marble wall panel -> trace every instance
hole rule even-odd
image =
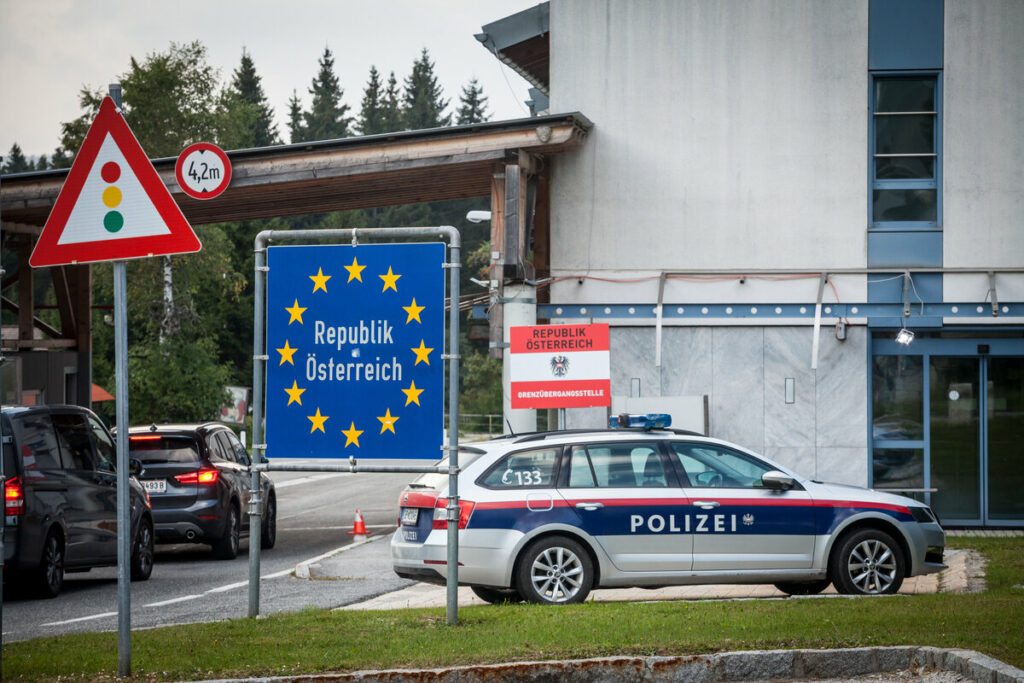
[[[762,328],[715,328],[712,333],[712,387],[710,425],[710,435],[737,443],[760,453],[764,447],[764,333]]]
[[[806,477],[815,478],[817,455],[814,447],[797,448],[793,447],[780,447],[766,446],[764,455],[774,461]]]
[[[765,434],[764,439],[766,448],[775,447],[813,447],[815,443],[816,403],[815,374],[810,368],[810,352],[812,344],[812,332],[805,328],[764,328],[764,374]],[[785,386],[787,377],[794,379],[794,403],[786,403]]]
[[[606,429],[608,426],[608,408],[600,407],[594,408],[572,408],[566,410],[566,429]]]
[[[817,452],[816,480],[867,487],[868,483],[868,453],[867,448],[846,448],[830,447],[824,448],[818,447]]]
[[[713,337],[711,328],[679,327],[664,327],[662,342],[662,365],[661,370],[662,380],[661,395],[670,396],[699,395],[710,395],[712,391],[712,341]]]
[[[868,332],[866,327],[848,327],[846,341],[836,341],[833,327],[827,326],[821,330],[817,376],[816,404],[817,408],[817,447],[866,448],[868,439],[867,415],[868,409],[867,382],[868,362],[867,354]]]
[[[655,366],[655,331],[653,327],[612,327],[610,331],[611,365],[611,390],[613,396],[631,396],[632,378],[640,378],[640,397],[661,396],[661,370]]]

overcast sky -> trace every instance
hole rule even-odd
[[[224,83],[239,64],[243,47],[251,54],[284,140],[288,141],[287,104],[294,88],[308,107],[308,89],[325,46],[332,50],[345,100],[356,114],[371,64],[386,78],[393,69],[401,85],[423,47],[428,48],[446,97],[456,106],[463,86],[474,76],[484,88],[493,120],[527,117],[528,83],[498,61],[473,36],[482,25],[538,4],[537,0],[0,0],[0,153],[5,156],[15,141],[28,156],[52,153],[59,143],[60,124],[81,115],[77,96],[82,87],[104,88],[128,70],[132,56],[141,61],[150,53],[166,51],[171,42],[184,43],[199,39],[208,48],[208,63],[219,69]]]

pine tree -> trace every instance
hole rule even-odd
[[[392,71],[389,76],[386,89],[383,97],[381,107],[382,111],[381,118],[382,132],[392,132],[402,130],[403,126],[399,86],[394,72]]]
[[[428,50],[423,48],[420,58],[414,61],[411,75],[405,79],[403,109],[405,128],[412,130],[427,129],[451,125],[451,115],[442,115],[448,104],[448,100],[443,99],[443,92],[434,73],[434,65],[429,56]]]
[[[490,116],[486,109],[488,98],[484,96],[482,88],[474,77],[462,90],[456,121],[458,125],[481,123],[489,120]]]
[[[293,90],[293,94],[289,101],[289,124],[290,140],[292,144],[307,141],[306,130],[304,122],[304,115],[300,101],[295,90]]]
[[[50,167],[47,156],[43,153],[36,161],[35,170],[46,170]]]
[[[242,147],[262,147],[280,144],[277,128],[273,120],[274,113],[268,102],[262,87],[261,78],[257,73],[251,56],[243,49],[240,65],[234,72],[231,83],[226,92],[225,103],[230,120],[238,124],[234,133],[239,140],[233,144],[222,139],[223,143],[235,148]]]
[[[350,133],[349,126],[353,118],[346,116],[350,106],[341,102],[344,92],[334,71],[334,58],[329,48],[325,48],[324,52],[319,61],[320,69],[318,74],[313,80],[309,92],[312,97],[311,110],[303,113],[307,140],[324,140],[347,137]]]
[[[33,166],[24,155],[20,146],[16,143],[14,143],[3,163],[2,172],[6,174],[15,173],[19,173],[34,170]]]
[[[361,135],[372,135],[387,132],[383,128],[383,96],[380,75],[375,66],[371,65],[368,82],[364,91],[360,112],[356,125]]]

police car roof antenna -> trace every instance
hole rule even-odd
[[[511,435],[515,436],[515,434],[514,429],[513,429],[509,419],[507,416],[504,416],[509,429]]]

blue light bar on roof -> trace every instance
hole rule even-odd
[[[668,414],[653,414],[639,415],[621,414],[621,415],[609,417],[609,427],[613,429],[624,428],[640,428],[648,430],[655,429],[665,429],[671,426],[671,416]]]

